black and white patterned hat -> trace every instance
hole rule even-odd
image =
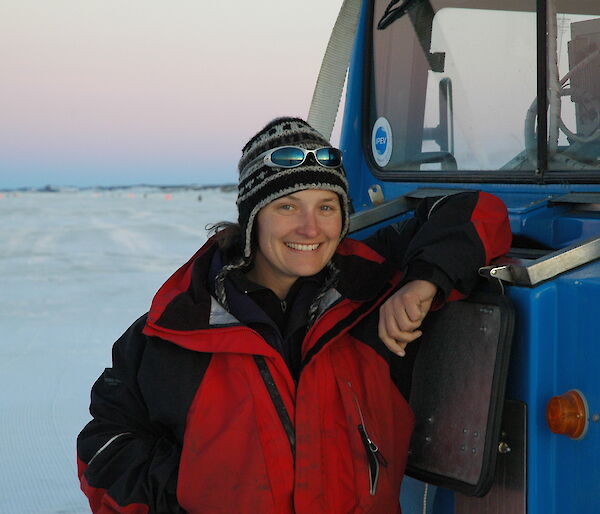
[[[283,117],[272,120],[245,145],[238,165],[239,175],[238,197],[237,201],[238,213],[238,221],[242,230],[242,238],[243,258],[249,259],[252,253],[252,233],[255,219],[260,209],[276,199],[301,190],[314,189],[333,191],[339,195],[342,212],[342,238],[348,232],[349,216],[348,185],[343,167],[330,168],[319,165],[314,159],[308,159],[302,165],[292,168],[276,168],[265,165],[263,161],[255,159],[266,151],[282,146],[296,146],[309,150],[331,146],[329,142],[306,122],[299,118]]]

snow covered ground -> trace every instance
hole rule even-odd
[[[89,513],[87,501],[79,489],[75,462],[75,442],[77,434],[89,419],[88,407],[91,384],[110,363],[112,344],[131,323],[147,310],[154,292],[175,269],[186,261],[206,239],[205,224],[235,218],[235,194],[216,190],[167,192],[156,189],[140,188],[108,191],[69,191],[54,193],[0,193],[0,441],[0,514]]]

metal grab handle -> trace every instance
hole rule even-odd
[[[488,278],[492,278],[516,285],[532,287],[566,272],[594,261],[600,258],[600,237],[597,236],[566,248],[558,250],[534,261],[528,265],[522,265],[513,263],[482,267],[479,271],[480,275]]]

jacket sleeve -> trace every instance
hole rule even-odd
[[[405,282],[416,279],[427,280],[437,285],[440,291],[440,300],[454,300],[466,297],[479,282],[478,269],[509,250],[512,239],[506,206],[500,199],[488,193],[473,191],[425,199],[417,206],[414,217],[406,221],[387,226],[368,238],[365,242],[405,272]]]
[[[113,367],[106,369],[92,388],[90,411],[93,419],[82,431],[77,439],[78,469],[82,490],[88,497],[92,511],[96,513],[176,513],[183,512],[176,499],[177,475],[180,457],[180,449],[173,434],[151,418],[138,383],[138,368],[143,356],[146,336],[141,333],[146,318],[142,316],[113,346]]]

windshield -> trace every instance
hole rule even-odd
[[[409,172],[444,172],[445,178],[453,172],[502,175],[531,176],[550,171],[573,172],[582,171],[600,176],[600,6],[600,2],[549,0],[547,10],[548,24],[546,81],[547,92],[539,108],[540,76],[544,77],[538,54],[538,17],[535,0],[506,1],[492,0],[374,0],[372,15],[372,43],[370,73],[369,118],[370,154],[376,170],[398,180]],[[538,145],[538,132],[546,143]],[[547,117],[538,124],[539,112]]]

